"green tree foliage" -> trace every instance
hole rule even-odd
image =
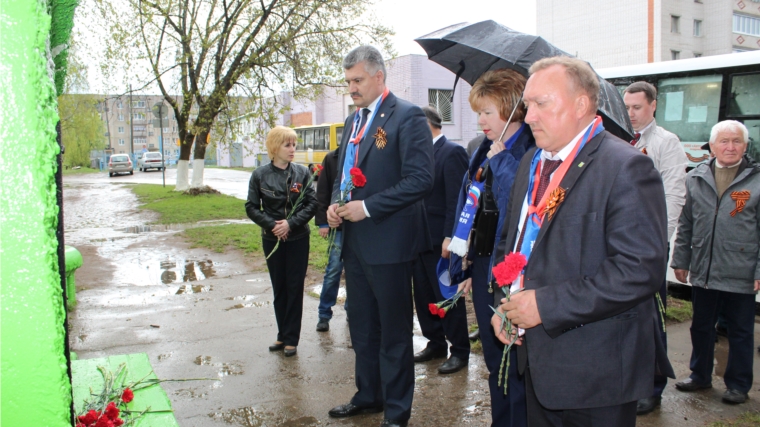
[[[96,95],[64,94],[58,97],[58,104],[62,133],[62,140],[65,147],[63,162],[66,167],[90,165],[90,151],[103,149],[106,143],[104,134],[105,130],[96,106],[101,99]]]
[[[378,23],[366,9],[371,3],[364,0],[85,0],[93,4],[79,9],[92,10],[93,16],[87,21],[103,26],[107,48],[103,70],[106,75],[115,75],[126,70],[134,72],[126,79],[156,85],[176,115],[181,143],[180,160],[188,160],[195,142],[195,159],[204,157],[209,133],[221,112],[228,111],[229,118],[238,115],[239,107],[231,108],[229,100],[244,98],[249,104],[242,110],[271,125],[282,106],[278,99],[280,92],[289,91],[295,98],[315,95],[321,85],[339,83],[342,73],[342,58],[348,50],[362,43],[371,43],[390,53],[389,29]],[[197,110],[197,115],[190,112],[193,105]]]

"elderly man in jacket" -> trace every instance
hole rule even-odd
[[[753,382],[753,371],[755,295],[760,288],[760,266],[758,262],[760,237],[760,167],[744,155],[747,148],[748,130],[741,122],[727,120],[716,124],[711,130],[710,147],[716,158],[697,167],[687,175],[685,204],[680,217],[672,264],[677,280],[686,283],[687,275],[692,287],[693,320],[691,328],[692,350],[690,364],[691,376],[675,384],[678,390],[689,392],[712,387],[715,329],[719,309],[723,303],[728,327],[729,354],[724,379],[727,389],[722,398],[725,403],[744,403]]]

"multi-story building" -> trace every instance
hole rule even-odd
[[[163,130],[163,146],[164,156],[167,161],[176,160],[179,154],[178,139],[178,125],[173,111],[160,95],[132,95],[130,104],[130,95],[121,96],[106,96],[99,108],[106,133],[107,148],[113,154],[139,154],[145,151],[159,151],[161,144],[161,135]],[[152,112],[153,105],[163,101],[164,110],[168,112],[164,118],[161,127]]]
[[[602,68],[697,57],[760,49],[760,0],[643,0],[629,1],[579,0],[571,2],[555,0],[537,0],[537,34],[558,47],[589,62],[596,68]]]
[[[471,86],[465,82],[460,80],[452,97],[455,75],[443,67],[431,61],[425,55],[405,55],[386,62],[387,73],[386,84],[396,96],[419,106],[434,105],[443,117],[442,132],[450,140],[464,146],[473,138],[482,134],[477,124],[477,119],[468,101]],[[355,110],[355,106],[345,87],[325,87],[323,93],[314,100],[301,101],[292,99],[288,93],[282,93],[277,101],[288,107],[287,111],[278,117],[275,124],[294,127],[330,123],[343,123],[346,117]],[[261,122],[242,116],[239,121],[241,131],[231,144],[217,146],[218,164],[222,166],[240,165],[245,166],[256,166],[267,160],[264,144],[265,132],[260,131]]]

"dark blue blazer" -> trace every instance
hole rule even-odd
[[[432,136],[425,116],[420,108],[390,93],[383,102],[359,147],[357,165],[368,179],[366,185],[352,191],[352,199],[364,201],[370,217],[355,223],[343,221],[343,243],[350,246],[370,265],[399,263],[411,261],[417,258],[420,252],[432,249],[423,199],[432,190],[434,173]],[[342,170],[354,115],[350,115],[346,120],[340,150],[338,166],[340,171],[334,185],[332,201],[336,203],[340,198],[340,186]],[[374,136],[381,127],[386,133],[386,145],[382,148],[378,147]]]
[[[457,144],[449,141],[442,135],[434,145],[435,178],[432,192],[424,200],[431,238],[434,246],[440,246],[444,238],[451,237],[455,219],[459,216],[456,211],[458,196],[462,178],[467,170],[468,160],[466,150]]]
[[[544,219],[525,270],[525,289],[534,290],[542,324],[527,330],[527,358],[536,395],[542,406],[553,410],[588,408],[617,405],[652,396],[655,371],[674,378],[660,335],[654,296],[665,279],[667,252],[667,220],[664,190],[661,178],[650,159],[605,130],[588,142],[574,160],[560,184],[567,193],[551,220]],[[496,255],[498,260],[512,250],[516,240],[522,205],[529,186],[530,165],[535,149],[524,156],[517,172],[507,213],[507,220]]]

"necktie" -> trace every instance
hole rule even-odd
[[[634,135],[634,139],[629,143],[633,146],[635,146],[640,139],[641,135],[641,133],[637,132]]]
[[[369,115],[370,111],[368,108],[363,108],[362,110],[362,114],[358,129],[360,130],[365,123],[366,123],[368,115]]]
[[[532,205],[537,206],[549,185],[551,178],[551,174],[559,167],[563,160],[542,160],[543,166],[541,171],[540,178],[535,199],[533,201]],[[530,215],[526,215],[521,234],[516,249],[519,252],[522,246],[528,220]]]

